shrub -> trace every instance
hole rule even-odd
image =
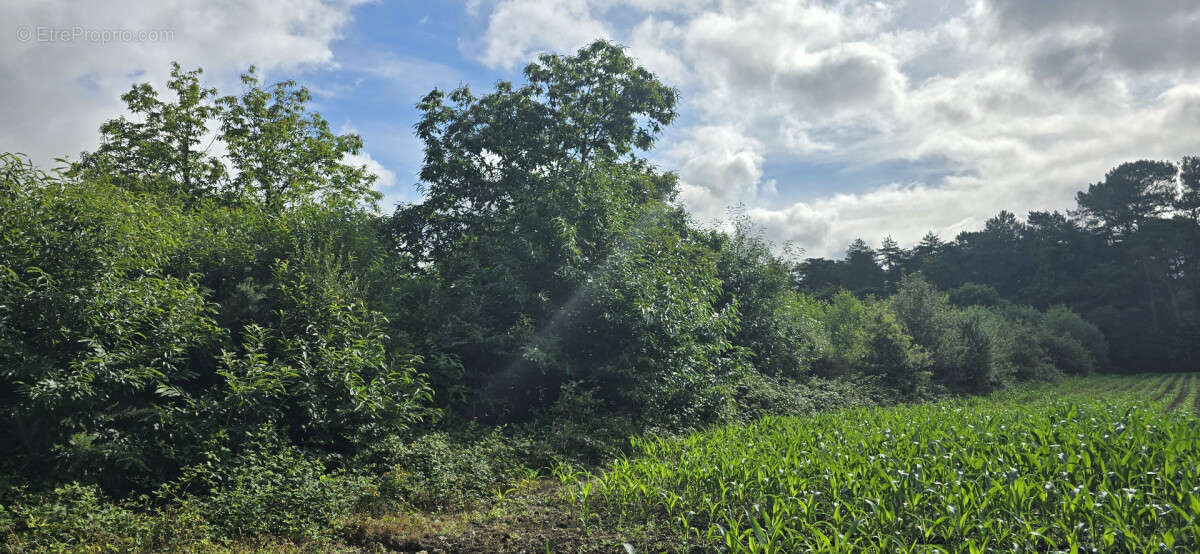
[[[987,311],[978,307],[966,310],[948,313],[940,339],[932,354],[934,378],[940,383],[953,390],[974,393],[984,393],[993,390],[1002,384],[1003,378],[997,363],[999,354],[993,327]]]
[[[1045,310],[1041,323],[1044,336],[1043,343],[1055,365],[1070,374],[1083,375],[1108,367],[1108,345],[1104,335],[1099,328],[1064,306],[1058,305]]]
[[[339,471],[329,471],[319,459],[305,454],[282,439],[270,427],[265,427],[234,448],[212,443],[207,450],[211,458],[208,462],[186,467],[177,485],[167,487],[163,495],[200,504],[207,519],[220,529],[223,535],[236,538],[270,535],[292,538],[312,538],[351,513],[352,509],[372,500],[378,494],[367,478]]]
[[[397,500],[410,507],[427,510],[450,510],[466,508],[507,488],[521,476],[524,466],[522,456],[529,443],[497,429],[468,428],[452,434],[441,431],[431,432],[408,442],[391,436],[374,445],[358,459],[356,465],[374,467],[384,472],[378,479],[381,498]]]
[[[73,476],[104,480],[114,490],[136,483],[152,484],[171,463],[165,460],[177,444],[194,441],[187,429],[173,427],[180,413],[186,413],[204,365],[192,363],[215,348],[225,333],[215,325],[213,306],[206,301],[195,275],[172,276],[163,271],[188,219],[178,210],[157,200],[100,183],[70,182],[23,166],[20,159],[5,157],[0,199],[0,277],[0,453],[21,456],[35,473],[56,469]],[[171,426],[171,432],[149,432],[153,425]]]
[[[747,359],[757,371],[767,375],[794,378],[807,377],[815,363],[827,350],[829,339],[821,325],[818,304],[793,292],[788,261],[772,252],[772,245],[762,237],[747,217],[743,215],[734,219],[733,234],[714,233],[717,255],[717,275],[721,282],[721,304],[735,306],[739,315],[739,324],[731,339],[732,344],[743,349]]]
[[[182,502],[152,512],[148,503],[130,501],[120,502],[108,497],[95,485],[68,483],[45,493],[21,496],[11,500],[9,506],[0,506],[0,546],[12,552],[43,551],[151,551],[210,544],[216,532],[203,515],[197,503]]]
[[[949,323],[948,316],[951,309],[944,293],[940,292],[919,273],[913,273],[903,277],[896,294],[890,298],[891,307],[898,318],[919,345],[932,349],[939,344]]]
[[[979,306],[991,307],[999,305],[1002,302],[998,292],[990,286],[982,284],[968,282],[948,292],[948,300],[950,304],[960,307]]]
[[[869,311],[866,303],[847,291],[842,290],[835,294],[827,304],[820,304],[810,297],[803,297],[807,304],[815,304],[820,306],[821,322],[829,337],[829,347],[817,366],[819,374],[828,377],[847,375],[853,369],[860,369],[869,348],[866,327]]]
[[[930,357],[920,346],[916,345],[890,310],[884,304],[874,304],[867,312],[862,331],[864,343],[861,365],[863,372],[869,375],[881,376],[886,386],[899,392],[902,398],[916,398],[928,394],[930,381]]]
[[[876,392],[866,385],[848,380],[814,379],[804,384],[788,379],[765,376],[754,373],[739,381],[737,390],[738,418],[743,421],[754,421],[766,415],[778,414],[791,415],[802,415],[844,408],[871,405]]]

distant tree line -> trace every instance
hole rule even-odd
[[[1200,358],[1200,157],[1188,156],[1178,163],[1145,160],[1121,164],[1077,196],[1077,208],[1066,213],[1033,211],[1022,221],[1006,210],[987,221],[981,231],[965,231],[947,243],[931,232],[912,248],[902,249],[888,236],[876,250],[860,238],[849,245],[844,260],[810,258],[797,266],[795,276],[802,291],[825,296],[846,288],[859,296],[894,294],[904,276],[919,272],[941,289],[950,291],[951,300],[961,305],[995,306],[1003,302],[1024,303],[1043,309],[1057,305],[1067,306],[1103,330],[1109,341],[1114,369],[1127,372],[1194,371]]]

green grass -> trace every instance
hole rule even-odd
[[[719,428],[678,439],[635,440],[635,454],[594,475],[566,479],[577,516],[583,521],[617,528],[635,521],[658,521],[672,524],[682,539],[736,552],[856,551],[951,552],[1012,551],[1200,551],[1200,418],[1179,406],[1196,401],[1190,390],[1179,399],[1180,385],[1194,389],[1195,375],[1141,377],[1093,377],[971,399],[924,405],[849,410],[808,417],[767,417],[754,424]]]

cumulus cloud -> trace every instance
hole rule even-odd
[[[386,194],[393,191],[397,183],[396,174],[385,167],[371,156],[367,151],[361,151],[357,154],[346,154],[341,162],[356,167],[365,167],[367,172],[375,177],[374,188],[379,191]]]
[[[1200,136],[1193,132],[1200,113],[1200,31],[1200,4],[1175,0],[1128,2],[1121,0],[955,0],[937,3],[778,1],[684,3],[665,0],[579,0],[557,2],[518,37],[497,23],[530,6],[520,1],[501,2],[477,13],[491,22],[478,60],[495,65],[545,49],[566,52],[599,35],[628,44],[632,55],[683,91],[685,118],[656,155],[665,167],[680,171],[682,201],[702,218],[722,213],[725,206],[739,204],[776,239],[794,241],[814,255],[838,255],[855,236],[875,241],[889,234],[910,245],[931,229],[946,238],[979,225],[999,210],[1061,209],[1072,205],[1074,193],[1120,162],[1141,158],[1173,159],[1200,151]],[[882,183],[861,181],[871,168],[898,167],[895,177]],[[906,173],[906,164],[926,169]]]
[[[593,40],[609,36],[606,26],[591,15],[591,7],[586,0],[509,0],[493,6],[481,44],[477,45],[466,39],[462,43],[468,49],[479,49],[479,57],[485,64],[495,67],[510,67],[529,60],[531,53],[546,51],[573,51]]]
[[[701,127],[685,141],[670,149],[667,154],[679,169],[681,181],[681,199],[701,218],[720,218],[727,207],[744,199],[758,196],[763,174],[762,170],[764,146],[759,141],[744,134],[735,127]]]
[[[334,64],[330,47],[351,20],[350,11],[358,1],[289,0],[282,3],[210,3],[169,0],[146,2],[127,0],[100,2],[20,0],[0,3],[0,21],[4,21],[6,36],[0,37],[0,121],[0,150],[20,150],[45,164],[55,157],[94,147],[101,122],[124,109],[119,97],[133,81],[166,82],[171,60],[204,67],[211,83],[232,84],[238,73],[253,63],[265,72]],[[103,31],[126,33],[104,38]]]

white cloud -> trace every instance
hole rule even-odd
[[[545,51],[573,51],[597,38],[609,36],[606,26],[592,16],[591,7],[586,0],[506,0],[493,7],[480,46],[466,41],[462,44],[466,49],[479,48],[481,61],[490,67],[509,67],[529,61],[532,54]]]
[[[386,195],[394,192],[393,189],[397,185],[397,181],[395,173],[385,167],[371,156],[368,152],[360,150],[359,154],[348,154],[344,156],[342,162],[355,167],[365,166],[367,172],[377,178],[374,184],[374,189]]]
[[[606,35],[630,46],[630,53],[683,92],[683,126],[672,131],[658,157],[663,166],[681,172],[681,200],[703,219],[741,202],[776,240],[794,240],[815,255],[841,254],[846,243],[859,235],[875,243],[888,233],[909,244],[931,229],[947,239],[1006,208],[1014,212],[1071,207],[1075,192],[1123,161],[1142,158],[1171,159],[1200,151],[1200,56],[1200,4],[1168,0],[1129,2],[1122,0],[957,0],[935,3],[780,1],[683,3],[665,0],[557,1],[536,16],[526,2],[504,2],[478,15],[489,18],[488,36],[477,58],[492,65],[512,63],[538,49],[568,52],[592,38]],[[859,181],[870,168],[897,167],[894,182],[882,186]],[[806,191],[794,183],[815,178],[771,170],[772,166],[814,173],[828,184]],[[518,8],[532,24],[510,25]],[[779,196],[796,200],[780,206]],[[926,168],[906,172],[906,164]],[[779,195],[763,194],[774,185]]]
[[[100,124],[124,109],[119,97],[133,81],[166,82],[170,61],[177,60],[186,68],[205,67],[207,81],[217,84],[234,84],[237,73],[254,63],[263,71],[333,65],[330,45],[347,27],[355,1],[292,0],[268,3],[209,3],[174,0],[139,2],[129,0],[104,2],[27,0],[0,3],[0,21],[4,21],[6,36],[0,37],[0,116],[0,150],[21,150],[43,164],[60,155],[72,155],[95,146]],[[58,29],[73,35],[75,29],[87,32],[119,30],[132,32],[159,31],[154,43],[119,40],[101,43],[85,36],[54,42],[38,41],[39,34]],[[31,33],[29,41],[18,35],[22,29]]]
[[[680,197],[700,218],[718,218],[723,215],[727,207],[744,199],[758,196],[763,174],[762,170],[764,146],[758,141],[731,127],[707,127],[696,130],[688,140],[674,146],[666,154],[679,169],[682,184]]]

